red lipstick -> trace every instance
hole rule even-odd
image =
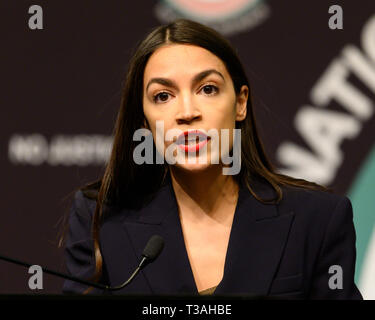
[[[199,130],[190,130],[183,132],[178,138],[176,142],[176,143],[180,149],[186,152],[198,152],[201,148],[205,146],[210,138],[203,132]]]

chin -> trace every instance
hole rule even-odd
[[[175,167],[192,173],[197,173],[205,171],[214,165],[208,163],[204,164],[195,163],[190,164],[186,163],[184,164],[176,164]]]
[[[209,156],[200,159],[197,157],[193,157],[189,160],[193,162],[191,163],[188,162],[188,157],[186,156],[184,162],[177,162],[174,167],[193,173],[198,173],[212,169],[215,167],[219,166],[219,164],[215,164],[210,161],[211,157],[208,155]],[[199,163],[199,159],[201,162],[203,163]]]
[[[206,150],[199,155],[192,154],[188,154],[179,150],[178,152],[174,154],[176,162],[172,165],[177,168],[189,172],[193,173],[197,173],[205,171],[213,168],[219,165],[219,161],[218,152],[214,152],[210,149]]]

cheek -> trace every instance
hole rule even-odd
[[[169,144],[171,143],[164,140],[167,133],[170,128],[173,128],[173,124],[170,120],[169,118],[165,117],[165,114],[158,112],[149,112],[145,111],[144,113],[148,123],[148,128],[152,133],[153,138],[155,145],[162,143]],[[156,140],[158,136],[158,141],[156,141]]]
[[[222,128],[226,128],[230,129],[234,127],[235,126],[236,114],[235,106],[233,102],[231,101],[227,101],[229,102],[217,104],[216,107],[211,108],[206,110],[206,119],[210,122],[212,127]]]
[[[155,137],[156,131],[160,131],[161,127],[163,127],[164,133],[170,128],[173,128],[175,119],[173,112],[171,112],[170,108],[166,108],[165,106],[160,106],[159,108],[155,108],[155,106],[149,106],[145,105],[143,109],[144,113],[144,115],[148,123],[149,127]]]
[[[156,121],[159,120],[163,120],[163,118],[160,118],[160,116],[156,111],[151,108],[146,104],[143,108],[144,115],[150,130],[152,131],[153,135],[155,134],[156,126]]]

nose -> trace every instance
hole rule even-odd
[[[188,122],[188,123],[201,118],[201,113],[199,109],[196,105],[193,100],[191,96],[186,96],[181,98],[181,102],[179,104],[178,111],[176,115],[176,120],[178,124],[184,123]]]

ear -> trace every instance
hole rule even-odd
[[[246,118],[247,110],[247,103],[249,91],[248,87],[245,85],[244,84],[241,88],[241,90],[237,97],[236,106],[236,121],[241,121],[245,119]]]

